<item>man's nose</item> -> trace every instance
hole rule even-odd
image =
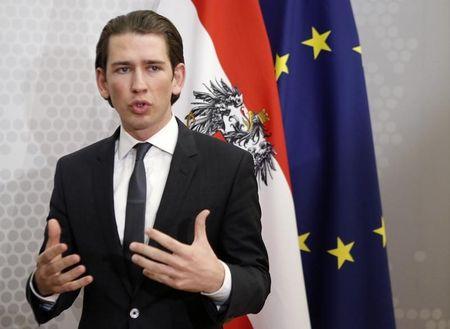
[[[132,86],[131,84],[132,92],[136,93],[140,93],[146,91],[147,91],[147,86],[146,86],[143,74],[144,73],[140,70],[136,70],[133,75]]]

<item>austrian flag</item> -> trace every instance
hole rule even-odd
[[[289,173],[280,107],[270,47],[258,1],[254,0],[242,1],[166,0],[158,2],[153,9],[171,20],[179,30],[183,38],[187,71],[187,80],[182,94],[173,109],[176,116],[184,121],[188,127],[196,131],[215,136],[246,150],[253,155],[259,186],[259,194],[262,210],[263,237],[268,249],[272,282],[271,292],[262,311],[258,314],[234,320],[226,325],[226,329],[273,329],[310,328],[302,268],[298,245],[297,227]]]

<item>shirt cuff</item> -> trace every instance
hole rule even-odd
[[[232,280],[231,273],[229,268],[227,264],[221,261],[220,261],[224,268],[225,272],[225,274],[223,282],[221,287],[216,291],[211,293],[201,292],[201,294],[206,296],[208,297],[214,302],[218,309],[225,303],[227,302],[231,292]]]
[[[35,288],[33,283],[34,281],[34,276],[35,272],[33,271],[29,282],[30,288],[32,292],[41,302],[40,308],[41,308],[48,311],[54,306],[59,296],[59,294],[55,294],[48,296],[41,296],[38,292],[37,294],[37,289]]]

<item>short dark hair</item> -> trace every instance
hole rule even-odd
[[[163,36],[167,46],[169,59],[173,70],[180,63],[184,63],[183,46],[181,35],[171,21],[165,17],[160,15],[153,11],[149,10],[138,10],[127,14],[118,16],[112,19],[106,24],[101,33],[96,48],[95,68],[102,68],[106,73],[106,67],[108,55],[108,50],[109,40],[112,35],[117,35],[130,32],[140,34],[146,34],[151,33]],[[178,99],[180,95],[176,95],[172,94],[171,105]],[[109,98],[108,101],[112,107],[111,101]]]

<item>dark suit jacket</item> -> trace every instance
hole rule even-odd
[[[260,311],[270,290],[267,253],[261,237],[260,210],[252,157],[249,153],[214,138],[190,131],[179,121],[179,135],[166,184],[156,218],[154,227],[185,243],[193,242],[195,217],[203,209],[210,209],[211,213],[207,221],[207,237],[218,258],[229,265],[232,277],[231,295],[226,305],[218,312],[212,301],[198,293],[182,292],[143,277],[139,285],[133,289],[128,278],[114,217],[113,186],[114,149],[119,130],[112,136],[62,158],[57,163],[49,217],[58,219],[62,228],[62,242],[68,243],[69,249],[66,254],[78,253],[94,281],[84,289],[83,311],[78,328],[112,329],[117,328],[151,328],[158,329],[221,328],[223,322],[230,318]],[[44,323],[71,306],[79,291],[62,294],[53,308],[49,311],[44,310],[27,285],[27,296],[38,323]],[[134,319],[129,315],[134,308]]]

